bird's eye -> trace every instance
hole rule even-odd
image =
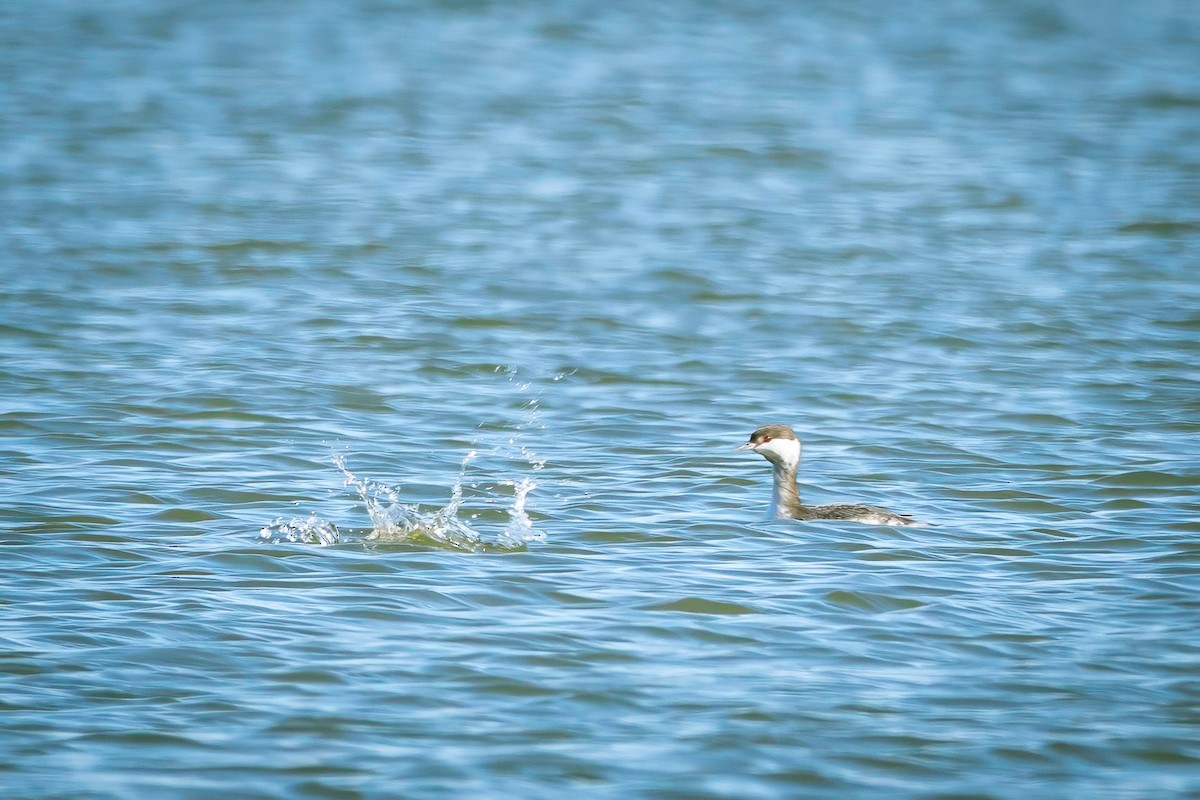
[[[771,441],[772,437],[768,435],[767,435],[762,438],[762,443],[766,443]]]

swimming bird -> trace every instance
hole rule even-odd
[[[773,500],[773,517],[806,520],[843,520],[877,525],[906,526],[919,524],[908,516],[895,514],[880,508],[858,504],[839,504],[815,506],[806,506],[800,501],[796,480],[801,451],[801,444],[790,426],[782,424],[774,424],[760,427],[751,434],[749,441],[739,446],[736,450],[749,450],[760,454],[772,464],[774,481]]]

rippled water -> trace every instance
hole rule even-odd
[[[6,572],[0,594],[0,793],[7,797],[564,797],[1200,797],[1200,279],[1200,15],[1192,3],[778,3],[253,3],[51,2],[0,6],[0,532]],[[770,472],[761,458],[732,451],[755,426],[790,422],[806,442],[801,491],[813,502],[868,501],[933,523],[922,529],[766,520]]]

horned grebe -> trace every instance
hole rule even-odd
[[[806,520],[817,520],[821,519],[851,521],[875,525],[906,526],[919,524],[906,515],[898,515],[879,508],[857,504],[838,504],[806,507],[799,499],[796,478],[801,450],[801,445],[791,428],[781,423],[759,427],[750,435],[750,440],[736,449],[754,451],[772,463],[774,472],[773,517]]]

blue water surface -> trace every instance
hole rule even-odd
[[[1032,798],[1200,798],[1200,11],[1190,2],[693,2],[183,2],[51,0],[0,5],[0,796],[15,798]],[[791,423],[806,445],[800,488],[808,501],[867,501],[929,522],[922,529],[768,520],[769,465],[733,448],[765,422]]]

